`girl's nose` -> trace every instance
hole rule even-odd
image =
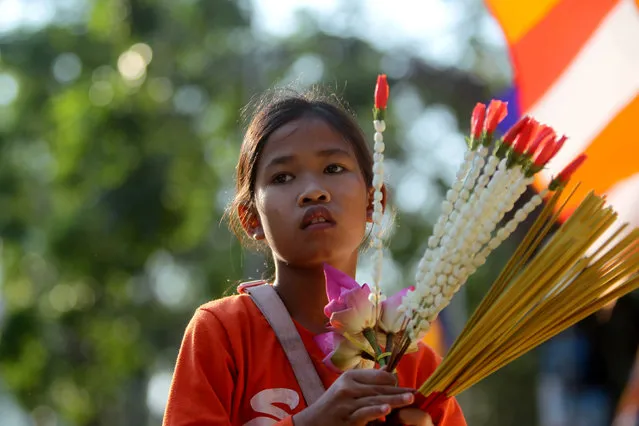
[[[301,193],[298,199],[298,204],[301,206],[308,204],[319,203],[325,203],[330,201],[330,196],[329,192],[315,185],[310,187]]]

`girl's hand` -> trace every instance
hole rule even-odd
[[[414,408],[407,408],[399,410],[399,419],[404,425],[425,426],[434,426],[430,415],[418,409]]]
[[[342,374],[315,403],[293,416],[294,426],[317,426],[321,425],[342,426],[364,426],[369,422],[389,414],[392,409],[410,405],[414,400],[413,389],[396,387],[396,378],[390,373],[380,370],[368,369],[350,370]],[[422,418],[413,414],[411,408],[402,420],[413,422],[407,424],[423,426],[433,424],[424,423]]]

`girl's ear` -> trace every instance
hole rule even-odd
[[[238,214],[242,227],[246,233],[249,237],[255,240],[263,240],[265,237],[264,231],[258,216],[257,212],[252,208],[246,205],[240,205],[238,208]]]
[[[374,209],[373,205],[374,197],[374,188],[371,186],[369,189],[368,203],[367,212],[367,222],[372,222],[372,218]],[[381,202],[382,206],[382,211],[385,211],[386,206],[387,202],[387,190],[385,185],[382,185],[381,190],[382,194],[382,198]]]

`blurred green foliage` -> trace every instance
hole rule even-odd
[[[171,371],[184,328],[196,306],[229,290],[237,281],[258,275],[263,265],[257,256],[244,254],[221,220],[226,202],[232,194],[234,165],[242,134],[240,110],[252,96],[268,88],[298,78],[300,68],[320,69],[320,80],[348,100],[363,124],[369,122],[373,83],[388,55],[365,41],[322,32],[311,16],[301,16],[297,35],[271,39],[256,31],[250,3],[224,0],[94,0],[83,3],[77,14],[56,21],[36,31],[17,30],[4,35],[0,41],[0,75],[20,88],[16,99],[0,106],[0,219],[3,319],[0,337],[0,379],[39,425],[49,425],[54,412],[62,425],[158,425],[161,413],[154,412],[149,381],[159,373]],[[394,93],[410,92],[418,97],[417,107],[446,106],[463,133],[474,102],[484,99],[503,82],[480,80],[473,72],[433,66],[408,50],[392,53],[407,66],[401,78],[390,77]],[[528,356],[461,397],[471,424],[532,425],[535,412],[531,379],[535,360]],[[397,263],[410,270],[431,229],[423,212],[401,212],[390,248]],[[480,297],[508,250],[504,248],[469,283],[471,305]],[[389,143],[389,156],[402,166],[411,160],[411,147]],[[388,140],[406,140],[400,116],[392,117]],[[433,172],[431,183],[442,194],[447,185],[445,177]],[[476,42],[465,47],[479,58],[486,54]]]

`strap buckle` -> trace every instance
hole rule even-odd
[[[241,283],[238,285],[237,290],[238,294],[246,294],[246,289],[266,284],[266,281],[262,280],[253,280],[255,281],[250,281]]]

